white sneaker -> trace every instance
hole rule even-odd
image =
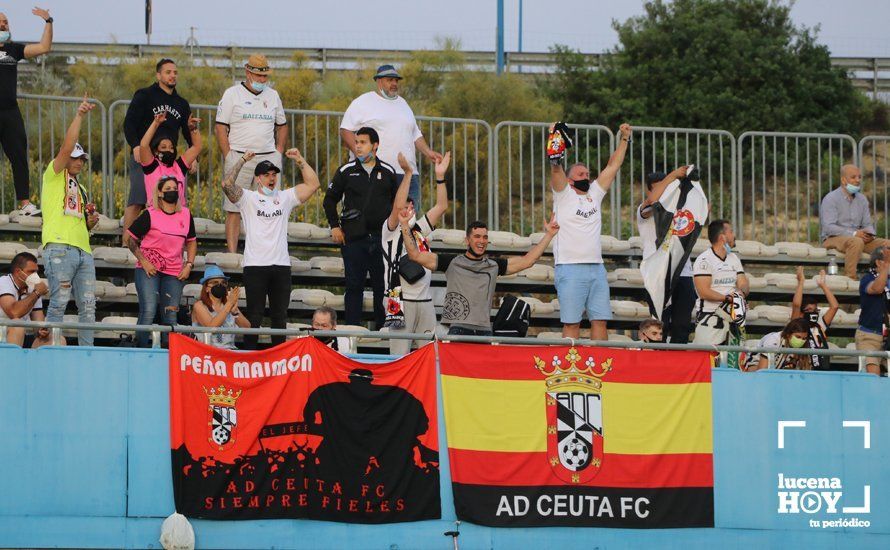
[[[33,203],[29,203],[20,210],[20,215],[25,216],[32,216],[36,217],[41,216],[41,210],[36,207]]]

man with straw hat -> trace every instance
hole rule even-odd
[[[264,161],[269,161],[276,166],[282,166],[282,155],[287,144],[287,123],[282,102],[279,95],[270,85],[269,80],[272,70],[265,55],[255,54],[250,56],[245,66],[245,80],[227,89],[220,100],[216,116],[216,137],[224,159],[223,173],[227,174],[248,150],[257,153],[239,173],[236,184],[245,189],[250,189],[253,182],[251,175],[256,165]],[[226,213],[225,229],[228,252],[236,252],[241,221],[238,207],[224,197],[223,209]]]

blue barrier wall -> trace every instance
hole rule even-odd
[[[685,549],[760,546],[802,548],[890,548],[890,380],[855,374],[764,372],[748,375],[715,369],[713,386],[716,529],[670,530],[576,529],[497,529],[461,524],[460,548],[608,548],[681,547]],[[26,350],[0,345],[0,547],[53,547],[159,548],[160,521],[173,511],[170,471],[167,354],[163,351],[105,348],[82,348]],[[292,520],[229,522],[193,521],[199,548],[451,548],[451,541],[441,534],[455,526],[446,453],[442,453],[442,520],[383,526],[368,526]],[[792,478],[837,478],[840,489],[779,489],[778,474]],[[797,510],[785,498],[785,513],[779,513],[779,492],[812,493],[795,499]],[[806,422],[806,427],[786,427],[783,448],[778,448],[778,421]],[[848,511],[864,507],[865,486],[869,486],[869,511]],[[843,426],[844,421],[868,422],[868,438],[860,425]],[[859,522],[857,527],[831,526],[827,521]],[[820,494],[824,491],[837,509],[833,514]],[[445,447],[444,426],[440,423],[440,442]]]

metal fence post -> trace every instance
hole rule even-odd
[[[781,241],[818,242],[819,204],[824,194],[831,190],[838,180],[841,166],[847,162],[856,163],[858,155],[857,144],[850,135],[840,134],[752,131],[741,134],[738,139],[737,156],[738,209],[739,213],[737,234],[742,238],[757,240],[770,244]],[[746,210],[750,213],[750,219],[745,219]],[[746,167],[750,176],[746,179]]]

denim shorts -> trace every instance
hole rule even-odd
[[[575,324],[580,323],[585,310],[589,320],[611,320],[612,316],[607,275],[604,265],[600,263],[589,263],[587,264],[558,264],[555,268],[555,284],[557,291],[560,308],[560,321],[565,324]]]

